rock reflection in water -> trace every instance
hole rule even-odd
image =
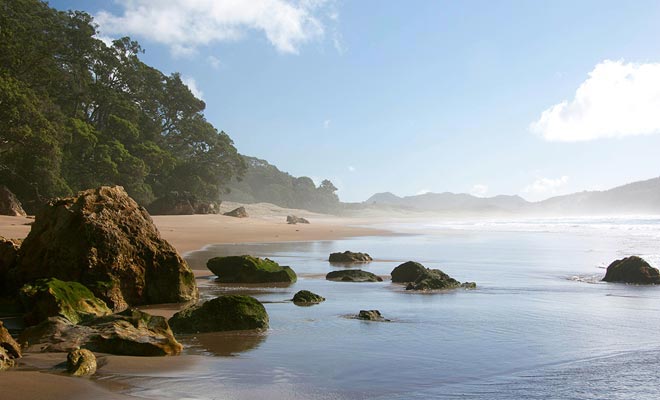
[[[245,352],[253,350],[259,347],[266,339],[267,335],[263,332],[251,331],[233,331],[229,332],[213,332],[182,336],[178,339],[188,345],[189,350],[198,351],[209,353],[216,356],[235,356]]]

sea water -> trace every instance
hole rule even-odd
[[[228,293],[248,293],[264,303],[270,317],[270,330],[261,334],[245,333],[188,335],[181,338],[187,353],[201,355],[190,369],[153,376],[128,375],[115,377],[136,387],[130,393],[144,398],[211,399],[660,399],[660,287],[605,283],[600,281],[609,262],[633,254],[642,256],[657,267],[660,260],[660,219],[575,219],[568,220],[444,222],[389,227],[409,233],[390,237],[370,237],[346,240],[265,244],[215,245],[187,256],[193,268],[202,269],[209,257],[246,254],[270,258],[295,270],[299,278],[294,285],[282,287],[227,286],[206,278],[199,282],[204,299]],[[400,263],[413,259],[431,268],[438,268],[461,281],[476,281],[478,289],[416,294],[386,280],[379,283],[330,282],[323,279],[327,272],[344,268],[327,262],[329,253],[346,250],[366,252],[375,257],[373,262],[356,266],[385,277]],[[304,288],[326,297],[325,303],[304,308],[285,301]],[[392,322],[369,322],[349,318],[363,309],[377,309]]]

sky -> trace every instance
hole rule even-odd
[[[206,102],[205,116],[215,127],[228,133],[241,153],[266,160],[295,176],[308,176],[315,180],[330,179],[338,188],[341,201],[363,201],[374,193],[389,191],[401,196],[448,191],[487,197],[500,194],[519,195],[531,201],[584,190],[600,190],[660,175],[660,1],[537,1],[249,0],[169,0],[49,1],[51,7],[86,11],[95,17],[102,40],[128,36],[139,41],[145,51],[142,60],[166,73],[180,72],[190,89]]]

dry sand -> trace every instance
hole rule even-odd
[[[369,221],[351,218],[341,218],[312,213],[302,210],[290,210],[262,203],[245,206],[250,218],[237,218],[219,215],[167,216],[154,216],[153,220],[164,238],[169,241],[181,254],[200,249],[209,244],[233,243],[324,240],[329,240],[360,236],[387,235],[391,232],[367,227]],[[0,396],[1,400],[90,399],[119,400],[136,398],[120,393],[129,388],[104,380],[68,377],[64,374],[62,364],[66,359],[66,354],[26,354],[16,369],[0,373]],[[197,356],[161,357],[126,357],[101,355],[98,376],[120,372],[125,373],[189,368],[196,360]],[[23,238],[29,234],[31,218],[0,216],[0,235],[9,238]],[[176,305],[157,305],[144,308],[149,312],[168,317],[179,309]],[[285,217],[291,213],[308,219],[310,224],[288,225]],[[241,205],[227,202],[222,204],[222,212],[227,211]]]

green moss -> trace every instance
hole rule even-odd
[[[26,323],[31,324],[37,323],[50,317],[59,315],[65,317],[74,324],[100,316],[110,314],[111,311],[103,301],[95,297],[87,287],[77,282],[67,282],[52,278],[38,280],[31,284],[24,285],[20,290],[20,298],[25,309],[30,311],[26,316]]]
[[[286,282],[291,283],[296,282],[297,277],[294,271],[288,266],[281,266],[277,263],[267,258],[264,259],[247,255],[241,256],[216,257],[207,261],[207,268],[217,275],[218,282],[233,283],[253,283]]]

